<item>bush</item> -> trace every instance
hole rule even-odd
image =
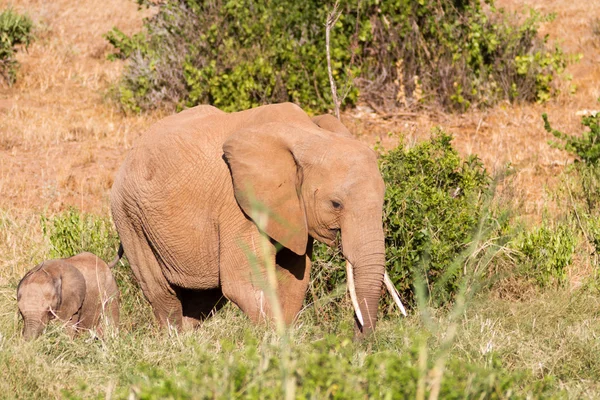
[[[462,272],[462,265],[455,263],[480,228],[480,221],[484,216],[486,195],[490,184],[490,177],[477,157],[473,156],[463,161],[451,144],[452,137],[439,129],[435,129],[430,140],[407,150],[401,145],[380,158],[380,169],[386,185],[386,192],[383,212],[386,252],[386,269],[404,300],[410,301],[414,299],[414,283],[416,278],[424,277],[430,297],[435,303],[440,304],[450,300],[458,292],[458,279]],[[330,291],[346,280],[341,254],[320,244],[315,247],[315,259],[322,261],[316,263],[312,287],[313,291],[320,289]]]
[[[118,97],[125,108],[136,111],[166,105],[190,106],[202,103],[210,103],[226,111],[244,109],[270,102],[292,101],[301,104],[308,109],[319,110],[331,102],[325,56],[324,23],[327,9],[318,1],[299,2],[295,1],[252,1],[207,3],[194,0],[172,0],[161,3],[158,13],[146,21],[143,33],[128,37],[115,28],[107,34],[107,38],[117,51],[112,58],[130,58],[129,66],[118,89]],[[342,63],[349,63],[350,32],[340,27],[340,34],[332,38],[332,52],[336,61],[336,75],[340,81],[346,81],[346,71],[340,68]],[[151,1],[137,0],[140,5],[151,6]]]
[[[157,13],[145,21],[143,32],[128,36],[115,28],[105,36],[115,49],[111,58],[129,59],[128,66],[117,89],[117,96],[124,109],[139,111],[159,107],[181,107],[209,103],[227,111],[240,110],[267,103],[291,101],[313,112],[326,111],[332,104],[325,55],[325,23],[331,4],[322,0],[298,1],[284,0],[275,2],[256,0],[202,2],[197,0],[137,0],[141,6],[158,7]],[[342,1],[340,18],[332,31],[331,46],[334,79],[346,94],[345,104],[355,104],[359,93],[375,107],[411,106],[422,102],[440,104],[448,109],[464,110],[473,105],[490,105],[502,99],[517,100],[546,100],[554,91],[552,83],[556,73],[564,67],[565,61],[560,49],[546,50],[545,40],[537,37],[538,24],[548,19],[534,12],[521,24],[493,6],[493,0],[486,0],[487,8],[478,0],[445,1],[429,0],[416,2],[398,1]]]
[[[577,158],[574,167],[578,180],[578,186],[573,192],[574,199],[584,204],[583,209],[575,217],[580,220],[580,226],[585,236],[592,246],[597,264],[600,251],[600,199],[598,195],[600,191],[600,113],[583,116],[580,123],[585,127],[583,132],[579,135],[570,135],[551,128],[547,114],[543,113],[543,117],[545,130],[552,134],[561,142],[552,142],[551,145],[567,151]],[[573,211],[577,213],[577,204],[573,204]]]
[[[383,177],[386,183],[386,195],[384,207],[384,222],[386,234],[386,257],[388,261],[388,270],[398,290],[409,295],[416,276],[422,269],[430,292],[438,302],[448,300],[458,291],[457,278],[462,271],[455,267],[453,272],[450,267],[474,237],[483,216],[485,195],[489,188],[490,178],[479,159],[474,155],[463,161],[451,144],[452,136],[438,129],[433,132],[431,140],[406,151],[398,147],[383,157],[380,164]],[[443,276],[451,272],[451,277]]]
[[[118,236],[114,230],[113,225],[109,218],[101,218],[90,214],[82,213],[75,208],[69,208],[68,210],[51,218],[41,216],[42,233],[47,237],[50,243],[50,252],[49,256],[52,258],[60,258],[69,257],[82,252],[88,251],[107,261],[113,258],[119,245]]]
[[[365,46],[368,53],[377,55],[364,61],[369,65],[362,70],[367,82],[360,85],[369,87],[371,97],[383,97],[386,103],[400,102],[409,105],[432,98],[447,109],[463,111],[473,105],[482,106],[492,105],[501,100],[524,101],[547,100],[554,92],[553,79],[565,66],[564,56],[558,47],[552,50],[546,49],[546,38],[537,38],[540,23],[551,20],[553,15],[543,16],[533,11],[521,24],[517,22],[518,17],[507,15],[503,9],[496,9],[493,0],[477,0],[443,1],[432,0],[415,2],[399,1],[380,2],[373,0],[367,10],[374,34]]]
[[[516,238],[511,247],[517,250],[518,272],[526,277],[534,279],[540,287],[545,287],[551,284],[562,285],[566,282],[567,274],[567,267],[571,264],[577,241],[574,231],[568,224],[559,224],[550,228],[545,221],[542,225],[529,231],[524,231]]]
[[[567,151],[578,158],[579,160],[588,165],[596,165],[600,164],[600,113],[596,113],[588,116],[582,116],[581,124],[589,129],[583,131],[581,135],[570,135],[551,128],[546,112],[542,116],[544,123],[544,127],[546,131],[553,134],[557,139],[561,140],[561,143],[551,143],[553,146]]]
[[[28,46],[32,40],[32,36],[31,32],[33,24],[29,16],[19,15],[10,8],[0,13],[0,74],[10,86],[15,82],[17,69],[19,65],[15,58],[18,45]]]

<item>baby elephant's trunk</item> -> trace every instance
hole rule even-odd
[[[44,326],[43,322],[41,320],[30,318],[26,318],[24,322],[23,335],[25,340],[31,340],[37,338],[43,332]]]

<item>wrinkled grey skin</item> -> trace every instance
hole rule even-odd
[[[27,341],[40,336],[49,321],[56,318],[66,323],[70,334],[74,335],[78,330],[97,328],[101,331],[99,324],[102,314],[106,314],[108,320],[116,326],[119,320],[119,295],[115,280],[107,264],[92,253],[82,253],[75,256],[68,258],[45,261],[28,272],[19,283],[17,290],[18,307],[24,321],[23,336]]]

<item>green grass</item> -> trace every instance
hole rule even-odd
[[[4,398],[176,398],[307,398],[423,398],[438,390],[440,398],[573,398],[600,398],[600,385],[596,382],[600,372],[600,298],[593,284],[572,293],[565,289],[532,289],[532,294],[518,300],[502,299],[495,290],[483,292],[469,299],[461,311],[423,307],[406,318],[384,309],[375,335],[363,341],[354,341],[351,308],[348,299],[333,296],[320,308],[309,306],[303,310],[296,325],[281,339],[272,327],[252,325],[236,307],[230,304],[196,331],[181,333],[158,330],[148,308],[124,263],[116,272],[123,297],[121,330],[109,332],[101,339],[85,334],[70,340],[59,324],[52,324],[41,338],[32,342],[23,341],[20,334],[21,323],[16,306],[16,283],[26,270],[55,250],[42,233],[39,218],[26,218],[3,211],[0,251],[3,260],[0,290],[0,368],[3,372],[0,382],[0,395]]]
[[[41,338],[33,342],[23,342],[18,332],[19,322],[12,312],[4,314],[0,322],[3,336],[0,354],[0,366],[6,373],[0,384],[0,392],[19,398],[53,398],[68,395],[77,398],[102,397],[109,393],[118,398],[126,398],[133,392],[137,398],[282,398],[286,388],[300,398],[329,398],[393,398],[414,397],[418,390],[420,377],[429,393],[430,377],[450,321],[443,315],[434,317],[439,329],[434,333],[428,332],[417,316],[408,319],[390,318],[382,322],[375,336],[363,342],[354,342],[347,311],[336,321],[326,323],[315,321],[310,312],[304,314],[287,339],[278,338],[272,329],[252,326],[235,307],[227,307],[198,331],[181,334],[158,331],[151,326],[111,334],[101,340],[84,335],[71,341],[56,324]],[[518,397],[558,394],[563,383],[579,388],[567,375],[561,383],[536,370],[528,356],[532,353],[533,331],[525,330],[517,337],[524,345],[515,347],[511,337],[520,322],[490,324],[507,306],[493,307],[485,301],[480,310],[468,312],[460,322],[456,342],[452,347],[441,384],[442,398],[461,398],[466,394],[478,397],[481,393],[494,398],[503,398],[510,393]],[[563,339],[549,334],[545,358],[549,359],[557,352],[562,354]],[[14,308],[13,288],[5,287],[2,291],[2,309]],[[579,361],[570,363],[576,378],[589,377],[594,371],[584,372]],[[483,346],[495,338],[497,348],[488,353]],[[576,317],[563,325],[575,327],[585,322]],[[553,318],[549,321],[537,321],[539,325],[553,327]],[[420,368],[419,359],[425,355],[425,368]],[[550,306],[551,315],[555,317],[558,310]],[[581,347],[588,343],[580,334]]]

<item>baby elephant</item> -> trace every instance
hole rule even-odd
[[[117,327],[119,319],[119,294],[116,283],[108,265],[102,260],[92,253],[85,252],[68,258],[45,261],[28,272],[19,283],[17,290],[18,308],[24,320],[23,334],[25,339],[34,339],[42,333],[46,324],[55,317],[66,323],[72,335],[78,330],[98,327],[103,312],[112,323]]]

